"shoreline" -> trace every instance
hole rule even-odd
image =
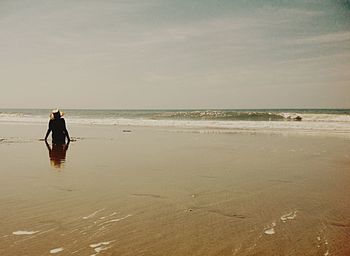
[[[87,128],[92,129],[105,129],[103,128],[112,129],[116,129],[121,131],[126,130],[134,129],[135,130],[139,129],[156,130],[154,131],[161,130],[172,132],[187,133],[220,134],[249,134],[253,135],[260,134],[270,135],[289,136],[308,136],[331,137],[335,137],[347,139],[350,139],[350,126],[349,131],[345,130],[341,131],[337,130],[316,130],[304,129],[282,128],[253,128],[249,127],[245,128],[205,127],[191,127],[193,126],[186,127],[166,125],[162,126],[140,125],[129,125],[107,124],[81,124],[69,123],[70,120],[66,121],[68,127],[72,127],[75,131],[76,130]],[[43,130],[47,129],[47,124],[39,123],[23,123],[19,124],[15,123],[9,123],[1,122],[0,125],[5,127],[10,126],[15,127],[19,130],[21,126],[39,127],[38,126],[42,127],[42,131]],[[0,139],[5,139],[3,136]]]
[[[222,132],[235,133],[240,132],[271,133],[284,134],[293,133],[320,134],[325,135],[332,134],[336,136],[350,137],[350,109],[324,109],[316,110],[306,109],[296,112],[292,109],[280,109],[270,110],[258,109],[256,110],[68,110],[66,121],[68,126],[82,125],[93,126],[111,126],[128,127],[132,128],[137,127],[143,127],[185,130],[196,130],[206,132]],[[48,122],[48,110],[42,110],[20,109],[14,111],[6,110],[0,111],[0,125],[12,124],[21,125],[37,124],[46,126]],[[296,121],[296,117],[300,117],[301,121]]]

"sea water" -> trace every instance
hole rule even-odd
[[[350,135],[350,109],[239,109],[235,110],[231,109],[169,110],[104,110],[82,109],[63,109],[64,114],[67,124],[102,125],[139,126],[174,127],[179,128],[194,128],[202,130],[211,129],[237,130],[242,131],[249,130],[260,131],[283,131],[316,132],[323,132]],[[0,123],[31,124],[43,124],[48,122],[51,111],[48,109],[0,109]],[[296,121],[295,117],[301,117],[302,121]]]

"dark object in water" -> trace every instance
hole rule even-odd
[[[131,132],[131,130],[122,130],[122,132]]]
[[[296,117],[292,119],[295,121],[302,121],[302,117],[300,116],[296,116]]]

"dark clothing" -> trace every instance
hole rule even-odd
[[[64,144],[65,142],[65,138],[67,137],[69,141],[69,137],[68,132],[66,128],[65,121],[63,118],[56,118],[49,121],[49,125],[48,132],[51,131],[52,131],[52,142],[55,144]]]

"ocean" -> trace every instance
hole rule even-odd
[[[350,135],[350,109],[205,109],[157,110],[107,110],[85,109],[63,109],[65,119],[68,125],[104,125],[164,127],[193,128],[204,130],[209,129],[242,130],[286,131],[313,132],[323,132]],[[47,109],[0,109],[0,123],[25,124],[45,124],[48,122],[51,110]],[[297,117],[301,117],[301,121],[297,121]]]

